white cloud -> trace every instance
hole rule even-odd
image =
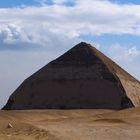
[[[24,29],[32,32],[39,28],[41,32],[45,30],[44,29],[50,32],[56,33],[63,34],[68,37],[72,37],[79,36],[82,34],[89,34],[98,35],[107,33],[108,34],[125,34],[140,35],[140,5],[129,4],[121,5],[105,0],[76,0],[76,4],[72,7],[65,6],[64,4],[59,4],[65,2],[65,0],[54,0],[54,5],[48,6],[50,5],[45,5],[38,7],[11,8],[6,8],[0,9],[0,15],[1,19],[0,20],[1,28],[6,25],[10,23],[20,26]]]
[[[25,34],[25,32],[21,29],[22,28],[18,26],[13,24],[9,24],[6,28],[0,30],[0,33],[1,43],[8,44],[15,44],[19,42],[31,42],[30,37]]]
[[[76,40],[81,40],[80,37],[82,35],[90,35],[113,34],[123,34],[140,35],[140,5],[128,4],[122,5],[105,0],[75,0],[75,6],[67,6],[64,4],[67,0],[53,0],[53,5],[49,5],[45,4],[41,6],[36,7],[34,6],[30,7],[8,8],[0,8],[0,40],[8,44],[17,43],[18,41],[19,46],[23,46],[23,44],[29,46],[56,46],[56,40],[62,39],[64,38],[69,41]],[[47,0],[42,0],[41,3],[47,3]],[[74,0],[68,0],[69,2]],[[64,43],[61,40],[60,42]]]
[[[47,49],[48,51],[52,50],[56,51],[61,49],[65,49],[70,47],[79,42],[80,41],[79,38],[75,37],[76,38],[70,37],[58,31],[52,29],[52,31],[47,30],[45,27],[37,25],[33,27],[36,28],[32,30],[30,29],[31,27],[24,28],[18,25],[18,26],[14,24],[8,24],[7,26],[3,27],[0,31],[0,49],[22,49],[26,50],[31,49]]]
[[[29,46],[55,46],[57,40],[65,38],[69,42],[73,40],[81,40],[80,37],[82,35],[90,35],[113,34],[123,34],[140,35],[140,5],[128,4],[122,5],[105,0],[75,0],[75,5],[71,6],[67,6],[63,3],[69,2],[73,2],[73,0],[53,0],[54,5],[47,5],[48,0],[39,1],[45,4],[37,7],[34,6],[30,7],[8,8],[0,8],[0,40],[8,44],[19,43],[19,46],[23,46],[22,44]],[[60,42],[64,43],[61,40]]]

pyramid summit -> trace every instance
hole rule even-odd
[[[76,66],[83,65],[91,65],[96,61],[98,61],[98,56],[95,55],[96,52],[92,49],[94,48],[89,44],[87,44],[83,42],[80,43],[61,56],[59,58],[52,62],[53,63],[57,64],[57,63],[59,64],[70,65],[68,66],[73,65],[78,65]]]
[[[81,42],[68,51],[64,54],[51,62],[25,80],[16,90],[10,97],[7,104],[2,108],[6,110],[39,109],[92,109],[121,109],[128,108],[140,105],[140,82],[133,77],[114,62],[109,58],[95,48],[85,42]]]

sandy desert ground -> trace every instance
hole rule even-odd
[[[36,110],[16,111],[0,111],[0,140],[125,140],[140,140],[140,108],[134,108],[120,111],[104,110]],[[14,127],[10,128],[7,127],[9,123]]]

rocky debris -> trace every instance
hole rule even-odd
[[[8,123],[7,128],[13,128],[13,125],[10,123]]]

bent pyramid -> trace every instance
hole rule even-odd
[[[67,52],[55,60],[51,62],[31,76],[22,83],[18,88],[10,97],[7,104],[2,108],[6,110],[29,109],[88,109],[92,108],[101,109],[120,109],[127,108],[140,105],[140,85],[139,81],[134,78],[115,63],[99,51],[90,45],[82,42],[75,46]]]

